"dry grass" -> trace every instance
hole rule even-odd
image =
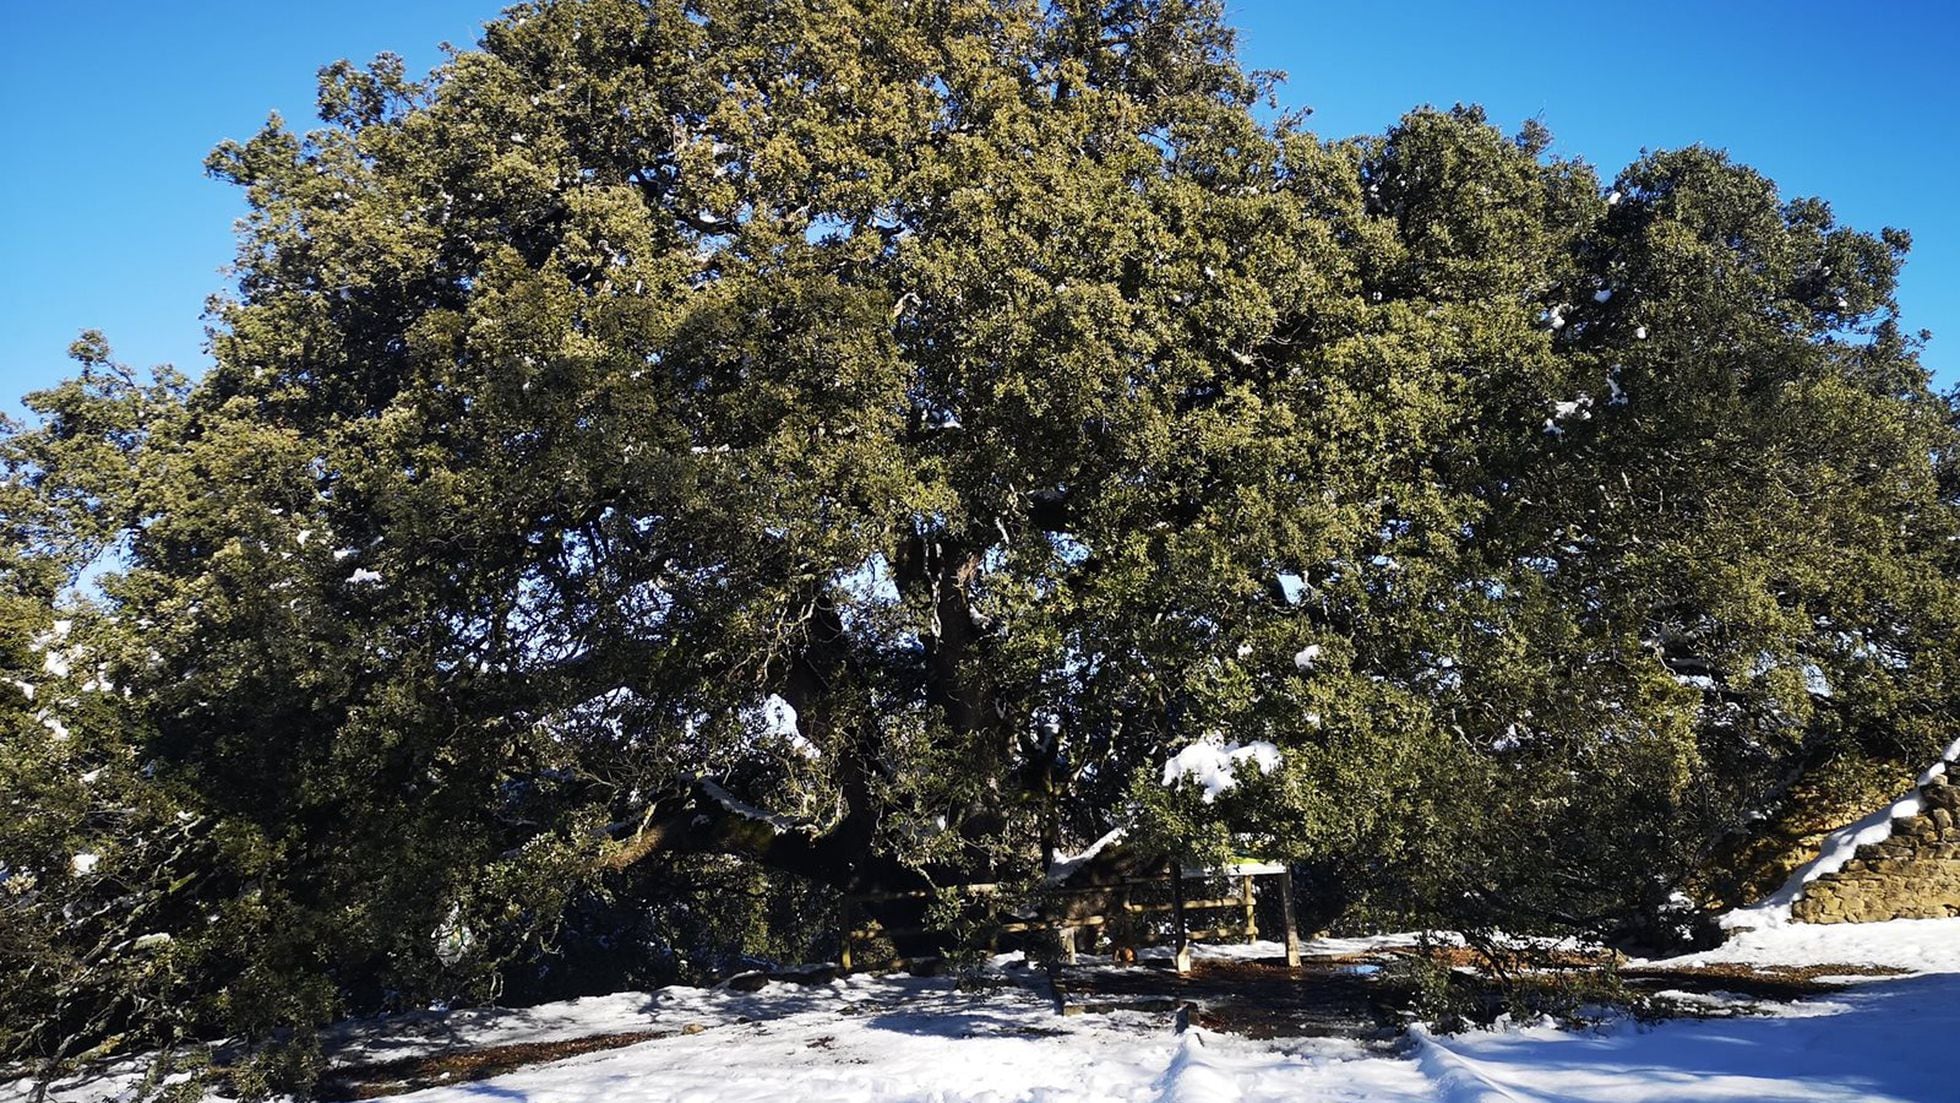
[[[1770,977],[1793,980],[1814,981],[1824,977],[1841,976],[1900,976],[1912,972],[1906,969],[1868,964],[1827,964],[1800,966],[1788,965],[1752,965],[1744,963],[1713,963],[1669,968],[1639,967],[1621,970],[1624,976],[1698,976],[1736,978],[1753,978]]]
[[[1634,967],[1622,970],[1621,977],[1632,988],[1652,992],[1670,989],[1705,994],[1723,992],[1761,1000],[1788,1002],[1836,991],[1844,987],[1844,982],[1824,979],[1847,976],[1897,976],[1911,971],[1867,964],[1834,964],[1803,966],[1773,965],[1758,966],[1740,963],[1715,963],[1704,965],[1673,967]]]

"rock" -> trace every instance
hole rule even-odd
[[[771,979],[801,985],[823,985],[839,979],[843,975],[838,965],[827,963],[815,964],[788,968],[776,971],[771,975]]]
[[[1943,777],[1924,788],[1925,810],[1919,814],[1894,818],[1891,837],[1862,847],[1839,869],[1808,884],[1790,910],[1793,918],[1806,923],[1870,922],[1899,918],[1934,918],[1960,914],[1960,781]]]
[[[753,970],[736,974],[724,980],[718,987],[725,990],[745,992],[756,992],[766,986],[772,979],[769,973],[761,970]]]

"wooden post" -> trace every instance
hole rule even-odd
[[[1065,925],[1058,928],[1058,934],[1061,945],[1061,959],[1064,964],[1071,965],[1077,964],[1078,952],[1077,946],[1078,928],[1074,926]]]
[[[1174,860],[1171,864],[1174,962],[1175,971],[1180,974],[1188,973],[1191,969],[1192,953],[1189,939],[1185,903],[1183,870],[1181,864]]]
[[[1109,939],[1113,961],[1119,963],[1136,964],[1135,937],[1138,926],[1130,917],[1132,912],[1131,887],[1127,882],[1118,890],[1115,914],[1123,920],[1117,924],[1116,936]],[[1106,925],[1102,932],[1107,935],[1109,931]]]
[[[1243,911],[1243,927],[1245,940],[1249,943],[1256,941],[1258,933],[1255,913],[1253,875],[1248,873],[1240,877],[1240,895]]]
[[[1286,954],[1286,962],[1289,967],[1298,967],[1301,963],[1301,952],[1296,920],[1292,878],[1289,866],[1279,874],[1279,883],[1282,896],[1282,911],[1284,927]]]
[[[852,953],[852,942],[854,934],[855,914],[852,897],[845,894],[840,907],[840,939],[839,966],[841,973],[848,975],[853,970]]]

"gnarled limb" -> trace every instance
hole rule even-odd
[[[875,853],[838,825],[826,826],[794,820],[748,804],[711,779],[689,777],[654,799],[631,831],[619,837],[599,861],[603,870],[619,871],[658,853],[724,854],[748,858],[770,868],[794,874],[847,891],[926,891],[934,885],[927,873]]]

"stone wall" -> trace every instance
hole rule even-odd
[[[1843,868],[1809,883],[1791,907],[1792,919],[1812,923],[1870,922],[1896,919],[1960,917],[1960,785],[1942,773],[1928,780],[1919,791],[1923,808],[1919,814],[1892,820],[1892,835],[1886,840],[1861,846]]]

